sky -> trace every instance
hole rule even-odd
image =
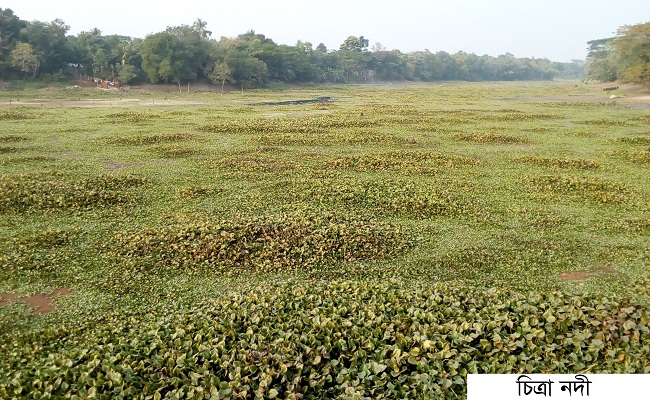
[[[408,52],[422,50],[471,53],[496,56],[509,52],[517,57],[533,57],[565,62],[586,57],[587,41],[614,36],[619,26],[650,22],[650,0],[404,0],[400,1],[366,0],[156,0],[114,0],[96,3],[76,0],[55,1],[49,0],[2,0],[0,8],[10,8],[22,20],[52,21],[57,18],[64,20],[73,35],[98,27],[104,35],[117,34],[140,38],[165,30],[168,26],[191,25],[198,17],[207,22],[213,38],[233,37],[251,30],[263,34],[277,43],[293,45],[299,40],[311,42],[315,46],[322,42],[330,49],[337,49],[349,35],[364,36],[372,46],[378,42],[385,48]]]

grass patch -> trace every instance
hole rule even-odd
[[[259,156],[241,156],[216,160],[204,160],[205,164],[212,168],[213,168],[238,172],[252,172],[271,173],[269,172],[281,173],[284,171],[290,171],[297,168],[297,163],[295,162],[274,158]]]
[[[564,169],[596,170],[602,167],[599,163],[593,160],[576,158],[553,158],[533,156],[517,158],[516,161],[521,163],[546,167]]]
[[[615,152],[615,154],[630,162],[641,165],[650,165],[650,146],[646,148],[633,149],[631,150]]]
[[[647,234],[650,233],[650,217],[638,217],[634,218],[630,218],[620,222],[620,225],[625,229],[634,232],[643,233]]]
[[[77,181],[68,182],[62,174],[23,174],[10,176],[0,176],[0,212],[22,212],[43,209],[87,209],[91,207],[133,203],[136,199],[135,195],[130,189],[144,185],[148,180],[142,177],[127,175],[102,175]]]
[[[10,154],[19,152],[25,149],[22,149],[24,148],[9,146],[0,146],[0,154]]]
[[[140,232],[118,234],[112,254],[123,260],[139,260],[144,264],[143,268],[183,270],[221,270],[235,268],[244,268],[261,271],[291,270],[309,271],[336,263],[375,259],[397,255],[410,246],[409,242],[401,237],[397,228],[381,222],[328,216],[283,215],[278,217],[252,218],[236,221],[208,221],[162,228]]]
[[[559,119],[564,118],[558,115],[542,113],[529,113],[522,111],[505,109],[500,111],[500,113],[492,114],[488,114],[478,118],[483,119],[487,121],[505,121],[509,122],[526,121],[546,120],[553,119]]]
[[[171,159],[189,157],[199,154],[200,152],[199,150],[185,146],[179,145],[162,145],[164,146],[159,146],[153,149],[155,153],[165,158]]]
[[[375,215],[395,215],[413,218],[428,218],[438,216],[449,216],[472,215],[477,211],[477,201],[469,194],[470,190],[464,182],[440,180],[423,187],[407,180],[388,179],[379,181],[371,180],[355,180],[344,177],[334,177],[315,180],[309,179],[300,181],[280,182],[279,186],[293,187],[292,195],[305,201],[335,207],[352,207],[358,209],[362,213],[371,213]]]
[[[179,198],[187,200],[194,199],[222,192],[217,188],[210,186],[192,186],[190,187],[184,187],[176,189],[176,194]]]
[[[81,230],[78,228],[70,228],[66,229],[44,229],[21,237],[16,240],[16,244],[26,248],[30,247],[51,248],[68,244],[80,234]]]
[[[15,135],[7,135],[5,136],[0,136],[0,143],[11,143],[18,142],[26,141],[30,140],[27,137]]]
[[[257,118],[245,119],[225,120],[203,125],[198,128],[200,131],[212,133],[247,134],[270,134],[280,132],[285,132],[307,134],[324,133],[328,130],[340,128],[344,129],[372,127],[377,125],[373,120],[353,117],[346,115],[328,115],[321,117],[314,117],[310,116],[304,117]]]
[[[123,112],[112,113],[101,117],[109,122],[123,124],[135,124],[144,123],[152,121],[161,119],[163,115],[156,113],[137,111],[121,111]]]
[[[61,251],[61,248],[73,244],[80,237],[82,230],[77,226],[64,229],[41,229],[27,233],[22,236],[10,239],[6,246],[0,247],[0,266],[4,272],[8,272],[16,274],[27,274],[35,278],[50,274],[61,275],[62,271],[61,266],[70,262],[71,258],[67,251]]]
[[[189,133],[160,133],[156,134],[136,135],[131,135],[109,140],[107,144],[123,145],[134,146],[147,145],[171,142],[176,142],[189,141],[197,139],[197,136]]]
[[[638,120],[633,121],[622,119],[618,119],[601,118],[597,119],[592,119],[580,122],[583,124],[595,126],[608,127],[616,126],[621,127],[631,127],[644,125],[643,124],[644,121]]]
[[[339,169],[351,169],[359,171],[390,171],[401,172],[411,174],[428,174],[437,172],[442,169],[457,168],[461,166],[478,165],[479,161],[469,157],[460,156],[452,154],[420,151],[395,151],[383,153],[356,155],[336,158],[328,162],[328,168]]]
[[[399,139],[375,130],[360,128],[362,129],[339,130],[319,132],[303,133],[293,133],[273,132],[263,135],[256,135],[254,138],[255,143],[265,146],[334,146],[357,145],[383,144],[398,143]]]
[[[488,133],[464,133],[454,135],[455,139],[460,141],[481,144],[528,144],[532,142],[529,139],[517,136]]]
[[[619,138],[615,139],[615,142],[620,143],[636,145],[641,145],[650,146],[650,137],[642,136],[637,136],[635,137],[627,137]]]
[[[7,120],[11,121],[20,120],[35,119],[40,117],[44,114],[41,112],[35,111],[26,107],[20,107],[16,108],[12,108],[8,109],[0,110],[0,121]]]
[[[604,204],[619,204],[629,202],[632,196],[632,192],[628,186],[622,183],[607,179],[595,177],[557,175],[543,175],[545,176],[528,177],[527,180],[534,191],[539,192],[550,192],[558,194],[565,194],[572,195],[578,198],[591,200]]]
[[[546,209],[524,208],[516,208],[511,211],[517,217],[522,220],[525,225],[535,228],[546,229],[557,229],[569,223],[569,218],[562,216],[555,212]]]
[[[36,155],[34,156],[28,156],[16,157],[8,158],[0,160],[0,165],[19,164],[30,164],[44,162],[50,162],[57,161],[57,158],[49,156]]]

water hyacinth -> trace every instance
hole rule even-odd
[[[122,93],[100,92],[105,101],[93,101],[97,90],[56,91],[20,93],[33,108],[12,106],[0,111],[0,398],[198,398],[379,399],[464,398],[467,373],[650,373],[648,347],[650,196],[647,108],[626,107],[624,98],[615,102],[567,82],[494,83],[315,86],[218,94],[202,93],[146,93],[121,100]],[[325,94],[333,99],[325,105],[254,105],[269,100],[316,98]],[[49,309],[41,312],[26,301],[30,297],[46,299]],[[6,102],[17,92],[0,91]]]
[[[582,372],[650,373],[650,351],[645,339],[650,333],[650,310],[645,306],[616,297],[567,295],[555,292],[525,296],[503,290],[483,290],[457,285],[435,285],[418,290],[401,288],[396,282],[374,282],[336,281],[325,283],[292,281],[278,285],[264,285],[244,295],[233,295],[184,312],[173,312],[160,319],[136,322],[127,318],[117,324],[52,328],[40,333],[39,345],[29,336],[17,338],[0,350],[0,395],[4,398],[22,397],[201,398],[281,398],[304,399],[345,398],[373,399],[392,398],[453,398],[465,396],[467,373],[573,373]]]
[[[336,263],[382,258],[399,254],[410,246],[411,242],[400,233],[398,228],[385,223],[355,218],[343,218],[334,216],[294,215],[283,215],[275,217],[253,218],[236,221],[206,221],[183,225],[175,225],[132,233],[119,233],[108,252],[119,260],[141,259],[145,265],[145,269],[221,270],[236,267],[267,271],[298,269],[306,271]]]
[[[91,207],[135,202],[135,195],[130,189],[144,185],[148,181],[144,177],[128,175],[101,175],[81,180],[69,182],[59,172],[49,174],[25,174],[17,176],[0,176],[0,212],[19,212],[42,209],[86,209]]]

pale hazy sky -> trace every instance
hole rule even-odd
[[[495,56],[509,52],[518,57],[548,58],[554,61],[567,61],[586,58],[586,41],[613,36],[620,26],[650,21],[650,0],[404,0],[400,1],[334,0],[159,0],[63,1],[41,0],[1,0],[0,8],[11,8],[17,16],[24,20],[50,21],[56,18],[62,19],[71,27],[69,34],[75,34],[97,27],[106,35],[117,34],[143,38],[147,35],[165,30],[167,26],[191,25],[198,17],[206,21],[215,38],[236,36],[251,29],[272,39],[277,43],[293,45],[299,40],[312,42],[315,47],[321,41],[330,49],[337,49],[348,35],[365,36],[373,44],[378,41],[385,47],[406,52],[428,49],[433,52],[442,51],[453,53],[458,51]]]

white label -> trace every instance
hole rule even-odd
[[[507,400],[528,400],[549,398],[556,399],[576,399],[605,400],[618,399],[623,400],[650,399],[650,375],[646,374],[468,374],[467,385],[468,400],[502,399]]]

